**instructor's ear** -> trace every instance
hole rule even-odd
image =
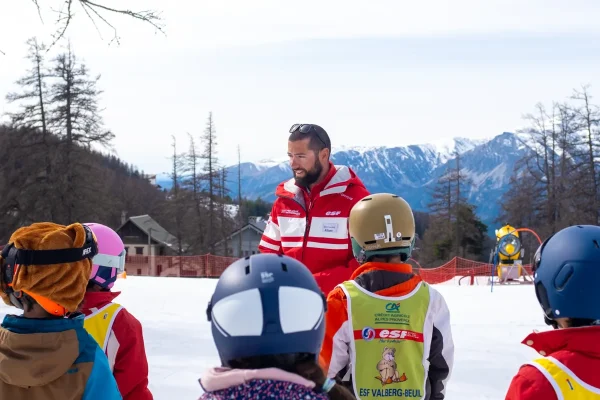
[[[318,154],[318,157],[322,164],[325,163],[327,163],[330,157],[330,150],[327,148],[323,148],[325,149],[321,149]]]

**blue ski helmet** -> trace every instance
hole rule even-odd
[[[533,266],[535,290],[537,297],[546,317],[546,322],[553,325],[552,321],[558,318],[600,320],[600,292],[598,288],[600,284],[600,227],[591,225],[579,225],[568,227],[549,237],[538,249],[534,257]]]
[[[308,268],[300,262],[290,257],[276,254],[257,254],[236,261],[226,268],[218,281],[213,295],[207,309],[207,318],[211,322],[213,338],[223,365],[228,365],[231,360],[256,356],[299,353],[314,354],[316,359],[320,351],[325,331],[324,314],[326,310],[326,299]]]

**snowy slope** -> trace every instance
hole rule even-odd
[[[532,350],[520,344],[521,340],[534,329],[544,330],[548,328],[543,322],[540,309],[531,286],[511,287],[495,286],[492,294],[488,286],[459,286],[450,283],[435,286],[445,297],[451,312],[451,321],[455,346],[455,367],[448,387],[447,400],[466,400],[503,399],[511,378],[522,364],[536,356]],[[130,277],[125,280],[119,280],[116,287],[123,293],[116,299],[141,321],[144,330],[146,349],[150,366],[150,386],[156,400],[196,400],[202,392],[197,380],[205,369],[218,363],[218,356],[212,340],[210,326],[206,319],[205,309],[217,281],[205,279]],[[20,311],[1,304],[0,317],[7,313],[20,313]]]

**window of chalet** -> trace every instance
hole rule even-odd
[[[136,255],[143,255],[143,252],[144,248],[142,247],[135,247],[136,251]]]

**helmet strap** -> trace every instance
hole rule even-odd
[[[544,321],[547,325],[551,326],[555,329],[559,329],[559,327],[556,321],[547,317],[548,316],[544,315]]]
[[[23,293],[22,291],[13,291],[8,294],[10,300],[13,305],[19,309],[24,310],[24,306],[21,300]]]

